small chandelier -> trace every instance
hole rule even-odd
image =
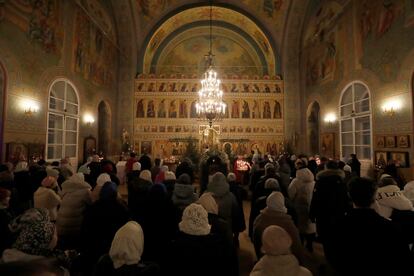
[[[222,100],[223,92],[220,88],[221,81],[217,77],[217,73],[212,67],[212,61],[213,57],[212,50],[212,0],[210,3],[210,49],[208,55],[206,56],[208,64],[208,68],[204,75],[204,79],[201,80],[201,88],[198,92],[199,98],[198,102],[196,104],[196,110],[199,117],[204,119],[208,121],[210,128],[212,127],[212,122],[220,119],[225,113],[226,105]]]

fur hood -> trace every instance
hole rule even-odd
[[[411,201],[400,191],[399,187],[395,185],[388,185],[383,187],[378,188],[376,198],[376,202],[379,203],[375,206],[376,211],[382,216],[386,218],[390,217],[393,209],[402,210],[409,210],[414,211],[413,205]]]
[[[307,168],[303,168],[296,171],[296,178],[301,181],[304,182],[313,182],[314,180],[314,176],[312,172]]]
[[[62,194],[65,194],[71,192],[77,191],[83,189],[91,189],[91,186],[86,182],[82,179],[74,175],[67,180],[62,183]]]
[[[326,169],[317,173],[316,178],[318,180],[320,180],[322,178],[334,176],[338,176],[342,178],[340,179],[344,179],[345,178],[345,174],[343,170],[337,169]]]

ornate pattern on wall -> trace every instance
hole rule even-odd
[[[198,120],[195,107],[198,95],[199,81],[196,77],[190,78],[183,76],[172,75],[168,78],[152,75],[148,76],[140,75],[135,82],[135,103],[133,112],[134,120],[134,149],[140,152],[143,148],[142,144],[151,145],[151,152],[164,158],[172,155],[176,146],[170,139],[194,137],[202,141],[202,129],[208,123]],[[239,154],[248,154],[251,149],[258,148],[261,152],[272,151],[277,152],[284,139],[284,100],[283,81],[275,77],[271,78],[267,77],[260,79],[242,78],[223,79],[222,86],[224,93],[223,100],[228,106],[223,120],[214,124],[220,133],[219,140],[229,142],[234,149],[239,148],[239,140],[245,140],[246,150],[239,150]],[[178,148],[174,152],[179,152],[179,144]]]
[[[117,51],[114,43],[115,39],[113,33],[103,34],[101,30],[95,25],[84,11],[78,8],[75,13],[74,21],[73,54],[72,68],[76,72],[80,73],[85,80],[88,80],[97,85],[104,86],[110,86],[114,85],[116,74],[116,63]],[[111,22],[105,21],[107,25]]]

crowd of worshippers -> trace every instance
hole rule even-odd
[[[341,161],[282,155],[278,158],[256,155],[252,155],[249,184],[251,207],[249,221],[245,223],[243,210],[244,188],[238,181],[237,174],[212,168],[209,173],[207,186],[199,192],[195,187],[196,174],[190,161],[182,161],[173,172],[158,159],[152,160],[147,154],[139,157],[132,153],[125,166],[128,195],[126,201],[118,192],[119,181],[115,164],[108,160],[100,160],[98,156],[92,157],[75,172],[67,160],[50,164],[42,162],[28,166],[27,162],[0,165],[0,275],[160,275],[239,275],[239,234],[247,228],[258,259],[249,275],[317,275],[318,271],[308,265],[307,259],[314,250],[313,242],[322,243],[325,256],[332,269],[340,275],[412,275],[414,271],[409,264],[413,261],[414,225],[414,182],[404,183],[398,180],[395,169],[391,165],[377,181],[359,177],[361,164],[353,154],[347,165]]]

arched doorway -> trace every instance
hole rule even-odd
[[[104,101],[99,102],[98,111],[98,152],[103,153],[106,157],[109,153],[109,147],[111,128],[111,113],[109,105]]]
[[[4,161],[3,160],[3,147],[4,127],[5,116],[6,96],[6,84],[7,86],[6,79],[6,72],[4,67],[2,63],[0,61],[0,100],[1,98],[2,102],[0,105],[0,162]]]
[[[319,153],[320,151],[320,143],[319,139],[320,135],[320,108],[319,103],[315,101],[309,105],[307,113],[307,137],[309,153],[313,155]]]

